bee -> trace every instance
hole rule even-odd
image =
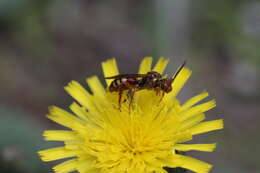
[[[130,102],[130,106],[135,92],[146,88],[143,87],[149,86],[153,84],[155,80],[162,78],[162,76],[160,73],[153,71],[151,71],[145,74],[124,74],[108,77],[105,78],[108,79],[114,79],[111,83],[108,89],[110,93],[111,92],[118,92],[119,96],[119,101],[118,99],[119,107],[120,109],[123,91],[127,90],[128,92],[127,96],[129,97]]]
[[[159,73],[154,71],[150,71],[145,74],[123,74],[114,76],[106,77],[106,79],[114,79],[111,83],[108,89],[110,93],[111,92],[118,92],[119,96],[118,102],[119,104],[119,110],[121,107],[121,103],[123,91],[128,91],[127,95],[129,99],[129,108],[131,104],[135,93],[135,92],[146,89],[149,90],[153,90],[155,91],[157,95],[161,94],[163,99],[164,94],[172,91],[172,84],[175,79],[179,73],[184,67],[185,65],[185,61],[179,68],[176,72],[172,78],[163,78],[163,76]]]

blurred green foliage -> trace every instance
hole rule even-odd
[[[36,121],[31,119],[26,113],[22,111],[14,110],[14,108],[9,108],[1,104],[0,109],[1,120],[0,123],[0,137],[1,135],[0,144],[0,173],[19,172],[26,172],[30,173],[39,172],[43,172],[37,152],[43,145],[43,141],[41,135],[40,135],[43,129]]]
[[[257,33],[259,37],[247,35],[244,30],[247,21],[243,20],[255,20],[255,25],[250,27],[257,27],[258,24],[255,16],[260,14],[251,14],[251,19],[246,17],[247,14],[252,13],[250,8],[245,7],[252,7],[259,4],[255,3],[259,1],[235,0],[224,0],[214,1],[202,0],[200,1],[193,1],[191,6],[192,6],[191,14],[193,19],[193,24],[192,37],[194,44],[196,50],[200,49],[200,51],[207,51],[209,55],[214,55],[218,53],[218,51],[223,51],[236,57],[229,57],[235,59],[240,59],[257,62],[260,66],[260,49],[257,48],[260,46],[260,33]]]

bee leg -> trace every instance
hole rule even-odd
[[[160,94],[160,89],[158,88],[153,89],[155,90],[156,94],[156,96],[159,96]]]
[[[118,98],[119,109],[121,112],[121,102],[122,98],[123,90],[120,89],[119,92],[119,100]]]
[[[162,91],[161,93],[161,97],[159,101],[159,103],[162,101],[165,94],[166,93]]]
[[[135,89],[129,89],[128,92],[129,106],[129,112],[132,104],[132,103],[135,91]]]

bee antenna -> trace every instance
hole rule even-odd
[[[171,80],[171,84],[173,82],[180,72],[184,67],[186,64],[186,59],[181,66],[179,66],[178,70],[177,70]]]

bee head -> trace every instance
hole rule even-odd
[[[172,81],[174,81],[170,78],[166,78],[166,79],[161,80],[161,88],[164,92],[168,93],[172,91]]]

